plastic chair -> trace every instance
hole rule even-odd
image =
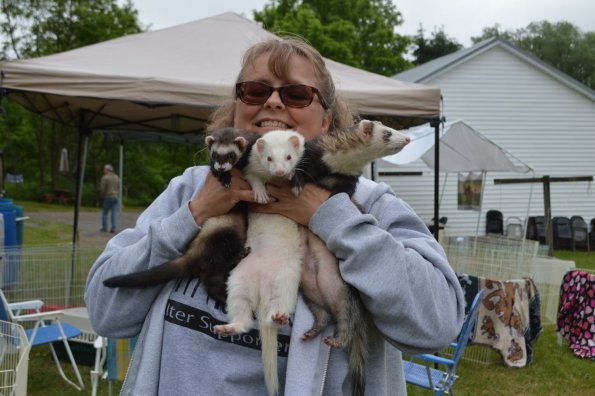
[[[495,210],[488,210],[486,213],[486,234],[498,234],[503,235],[503,216],[501,211]]]
[[[0,288],[0,298],[1,302],[0,313],[0,320],[15,323],[34,323],[32,327],[24,330],[31,347],[47,344],[50,346],[51,352],[60,374],[64,380],[79,390],[84,389],[84,384],[67,340],[81,335],[81,331],[77,328],[67,323],[61,323],[60,318],[64,315],[62,311],[48,311],[42,312],[43,301],[39,300],[35,300],[13,303],[9,304],[2,290]],[[78,385],[67,377],[62,368],[52,343],[58,341],[62,341],[66,352],[68,356],[77,379]],[[23,315],[22,312],[35,312]]]
[[[463,354],[472,334],[478,315],[481,301],[484,291],[482,290],[477,293],[474,299],[463,324],[457,340],[450,345],[454,348],[451,359],[443,355],[426,354],[420,355],[412,355],[410,360],[404,360],[403,363],[406,382],[413,385],[419,386],[432,391],[434,395],[453,394],[452,388],[457,377],[456,372],[456,368]]]
[[[552,219],[553,239],[553,249],[573,249],[573,237],[570,219],[566,217],[561,216],[557,216]]]
[[[572,233],[572,247],[574,252],[578,246],[582,246],[588,251],[590,251],[590,246],[588,225],[581,216],[573,216],[570,218],[570,222]]]
[[[30,347],[24,328],[18,324],[4,321],[0,321],[0,394],[4,395],[19,396],[27,396],[28,363]]]
[[[506,234],[508,238],[518,239],[522,239],[523,235],[523,220],[519,217],[512,216],[507,218],[506,223]]]

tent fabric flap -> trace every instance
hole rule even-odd
[[[80,126],[79,112],[87,112],[92,114],[85,126],[91,129],[138,130],[155,130],[181,132],[202,131],[211,112],[230,98],[241,64],[242,55],[253,44],[275,36],[257,23],[232,12],[230,12],[164,29],[131,35],[53,55],[31,59],[1,62],[0,66],[3,77],[2,86],[14,100],[31,110],[68,125]],[[440,89],[419,84],[407,83],[338,63],[327,59],[326,63],[335,81],[339,93],[362,115],[415,118],[414,126],[440,117]]]

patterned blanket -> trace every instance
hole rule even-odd
[[[465,290],[467,299],[475,294],[470,289],[484,290],[484,296],[481,302],[478,319],[472,342],[478,344],[487,345],[499,351],[506,365],[510,367],[523,367],[532,362],[533,358],[533,350],[532,346],[542,332],[541,322],[539,293],[532,279],[506,280],[505,281],[464,275],[458,277]]]
[[[557,324],[557,332],[564,338],[568,339],[570,343],[570,348],[578,357],[595,359],[595,276],[584,271],[573,270],[566,273],[563,278],[560,291],[560,300]]]

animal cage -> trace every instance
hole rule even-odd
[[[491,234],[487,236],[467,236],[461,237],[451,236],[442,241],[443,246],[452,267],[458,274],[465,274],[487,278],[503,280],[521,279],[525,277],[532,278],[539,292],[541,305],[541,324],[554,324],[556,320],[559,290],[563,275],[567,270],[574,267],[574,262],[555,259],[539,255],[544,251],[540,247],[538,241],[526,240]],[[469,345],[465,352],[464,359],[483,364],[489,364],[501,361],[499,354],[488,347],[477,345]]]
[[[59,245],[7,248],[0,251],[0,286],[8,300],[12,302],[35,300],[41,300],[45,303],[43,310],[65,310],[64,320],[80,328],[82,332],[80,336],[71,339],[90,346],[92,351],[96,334],[80,320],[77,309],[84,306],[84,292],[87,275],[92,265],[102,251],[103,247],[94,247],[78,246],[70,244]]]
[[[26,396],[27,392],[28,359],[30,347],[25,331],[21,325],[4,321],[0,321],[0,396]]]
[[[10,302],[37,299],[43,300],[48,309],[60,309],[84,306],[83,296],[87,275],[93,263],[102,251],[102,247],[85,247],[67,244],[60,245],[25,247],[10,247],[0,251],[0,286]]]

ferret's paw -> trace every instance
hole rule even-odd
[[[303,187],[301,186],[293,186],[292,188],[292,192],[295,197],[299,196],[303,189]]]
[[[240,326],[233,324],[228,324],[224,325],[216,325],[214,328],[215,333],[219,335],[230,335],[240,333],[244,332],[243,331],[243,330]]]
[[[335,338],[329,336],[324,338],[324,343],[332,347],[340,349],[341,348],[343,348],[344,344],[343,342]]]
[[[321,332],[321,328],[319,326],[315,326],[311,328],[311,329],[304,333],[301,339],[305,341],[313,338],[317,336]]]
[[[254,190],[254,197],[257,203],[264,204],[268,203],[269,201],[269,197],[266,191],[258,191]]]
[[[272,321],[278,324],[279,325],[287,325],[289,322],[289,315],[286,313],[274,313],[276,314],[272,314],[271,317]]]

